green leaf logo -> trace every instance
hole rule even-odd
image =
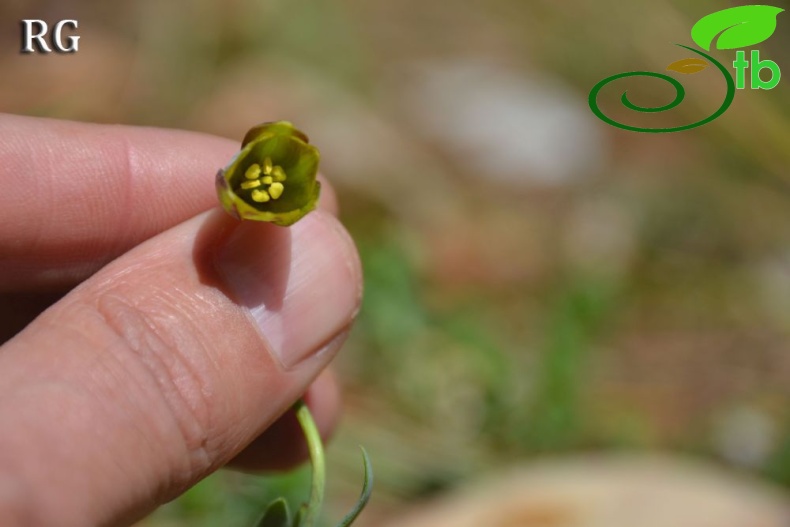
[[[695,58],[686,58],[674,62],[665,68],[668,71],[674,71],[683,74],[692,74],[700,72],[708,66],[707,62],[701,59]]]
[[[706,16],[699,20],[692,28],[691,36],[695,43],[704,49],[709,51],[714,40],[718,36],[716,43],[716,49],[734,49],[752,46],[768,39],[774,32],[777,25],[776,16],[785,9],[764,5],[752,5],[731,8],[719,11]]]

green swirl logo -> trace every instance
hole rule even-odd
[[[589,95],[589,105],[594,114],[606,123],[619,128],[631,131],[653,133],[664,133],[681,131],[691,129],[708,123],[722,115],[730,106],[734,98],[736,89],[734,80],[728,71],[722,64],[706,53],[684,45],[678,44],[677,45],[705,57],[717,67],[724,77],[727,83],[727,91],[724,102],[713,114],[697,122],[680,126],[665,128],[647,128],[628,125],[614,120],[604,114],[598,106],[597,101],[598,94],[603,87],[612,82],[622,78],[638,76],[654,77],[670,83],[676,89],[676,95],[673,101],[660,107],[644,107],[636,105],[629,100],[627,91],[622,94],[621,101],[624,106],[637,112],[650,113],[668,111],[682,103],[685,97],[685,90],[682,84],[674,78],[666,74],[646,71],[636,71],[622,73],[605,78],[594,86]]]
[[[746,70],[751,67],[751,89],[771,89],[777,85],[782,74],[777,64],[769,60],[760,60],[758,51],[753,49],[750,63],[744,51],[737,51],[733,66],[737,72],[735,79],[725,66],[710,55],[701,50],[680,44],[676,44],[699,56],[676,61],[668,66],[667,70],[686,75],[700,72],[710,64],[714,64],[727,83],[727,91],[723,102],[713,114],[691,124],[662,128],[654,128],[635,126],[619,122],[606,115],[598,106],[598,97],[601,90],[610,83],[627,77],[653,77],[669,83],[675,90],[675,98],[665,105],[654,107],[640,106],[630,101],[627,90],[621,94],[620,102],[628,109],[642,113],[657,113],[671,110],[681,104],[685,97],[685,89],[677,79],[667,74],[647,71],[631,71],[610,76],[597,83],[590,92],[588,100],[592,112],[600,119],[610,125],[629,131],[651,133],[666,133],[687,130],[704,125],[720,117],[729,107],[734,100],[736,89],[746,88]],[[692,28],[691,37],[698,46],[708,51],[716,39],[716,49],[733,49],[755,45],[769,38],[775,32],[777,15],[784,9],[763,5],[737,7],[715,12],[700,19]],[[762,69],[771,70],[771,79],[765,82],[759,75]]]

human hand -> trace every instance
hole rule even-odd
[[[0,332],[5,342],[0,349],[0,525],[124,525],[132,522],[227,463],[254,469],[285,468],[306,457],[300,430],[286,410],[304,391],[323,435],[329,434],[338,412],[339,396],[330,372],[321,373],[344,340],[361,298],[361,273],[354,245],[333,214],[337,207],[329,185],[323,180],[319,209],[288,229],[257,222],[238,222],[217,209],[213,175],[239,149],[236,143],[199,134],[155,129],[95,125],[3,115],[0,122]]]

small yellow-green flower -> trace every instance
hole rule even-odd
[[[319,151],[310,144],[307,136],[286,121],[264,123],[251,129],[244,138],[241,150],[231,161],[228,166],[218,172],[216,182],[218,196],[225,210],[236,218],[271,222],[281,226],[290,226],[316,207],[320,191],[320,184],[316,179],[319,157]]]

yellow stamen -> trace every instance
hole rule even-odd
[[[270,195],[272,199],[278,199],[282,194],[284,190],[283,184],[278,182],[274,182],[276,183],[272,183],[268,190]]]
[[[264,190],[257,189],[252,192],[251,196],[254,201],[259,202],[266,202],[270,200],[269,194]]]
[[[241,188],[244,189],[250,189],[255,188],[261,185],[261,181],[259,180],[255,180],[251,181],[245,181],[241,183]]]
[[[271,174],[273,166],[271,160],[268,156],[264,161],[263,166],[263,172],[266,176],[267,175]]]
[[[245,178],[252,180],[258,179],[260,175],[261,171],[261,167],[257,164],[253,164],[245,171]]]
[[[272,174],[274,181],[279,182],[285,181],[286,179],[286,175],[283,169],[279,166],[275,166],[273,169]]]
[[[264,184],[271,185],[273,181],[272,176],[266,176],[261,179],[261,180],[263,183]]]

